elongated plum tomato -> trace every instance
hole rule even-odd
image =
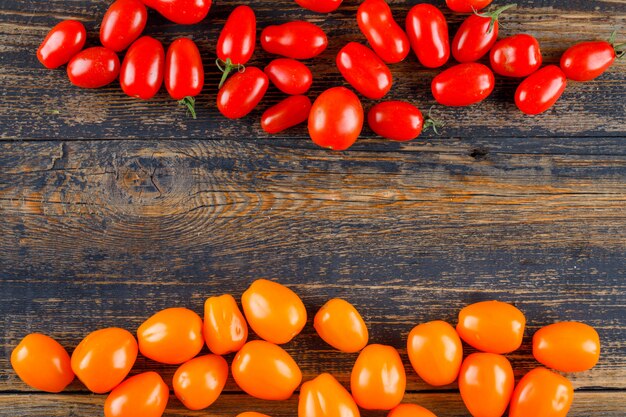
[[[248,335],[248,327],[244,317],[237,305],[235,299],[229,294],[209,298],[205,301],[204,310],[204,323],[203,332],[206,344],[210,351],[217,355],[223,355],[237,351],[246,343]]]
[[[232,374],[235,381],[242,390],[254,397],[267,400],[285,400],[289,398],[300,384],[302,377],[300,369],[291,356],[280,347],[272,343],[260,340],[247,342],[236,355],[232,364]]]
[[[391,410],[387,415],[387,417],[436,417],[436,415],[427,409],[421,406],[415,404],[403,403],[405,404],[400,404]]]
[[[302,384],[299,397],[298,406],[298,417],[360,417],[360,412],[353,398],[347,390],[331,375],[327,373],[323,373],[315,378]]]
[[[356,42],[348,42],[339,52],[336,58],[336,64],[339,70],[346,80],[360,93],[366,97],[372,99],[377,99],[381,98],[388,93],[392,85],[392,75],[386,64],[370,49],[363,45]]]
[[[127,52],[121,66],[120,77],[120,84],[124,92],[130,96],[146,100],[154,97],[161,87],[163,80],[165,57],[164,49],[160,41],[148,36],[144,36],[133,43]]]
[[[566,77],[562,70],[556,65],[548,65],[527,77],[518,87],[515,94],[515,102],[517,106],[523,113],[531,115],[539,114],[545,112],[555,104],[563,93],[567,84]]]
[[[309,134],[314,143],[324,148],[338,151],[348,149],[357,139],[362,129],[364,116],[360,99],[351,91],[344,87],[333,87],[320,94],[314,102],[309,116],[308,125]]]
[[[169,398],[169,389],[159,374],[155,372],[146,372],[134,376],[128,379],[116,387],[108,396],[104,405],[104,411],[105,417],[161,417],[167,405]]]
[[[354,398],[359,407],[370,410],[388,410],[394,408],[401,402],[405,392],[406,384],[406,377],[404,367],[398,351],[390,346],[373,344],[365,347],[360,353],[353,367],[351,374],[351,391]]]
[[[296,60],[288,58],[279,58],[273,60],[265,67],[264,71],[270,80],[278,89],[287,94],[292,95],[300,95],[306,93],[312,85],[313,78],[310,70],[306,65]]]
[[[466,357],[461,367],[458,380],[459,389],[463,400],[472,417],[502,417],[509,403],[515,385],[513,369],[507,358],[501,355],[489,353],[474,353]]]
[[[365,0],[359,7],[357,11],[357,20],[360,30],[364,34],[375,53],[386,63],[396,63],[404,60],[410,51],[410,45],[408,37],[403,30],[394,19],[389,6],[385,0]]]
[[[490,53],[490,59],[491,67],[496,74],[509,77],[525,77],[531,74],[540,68],[542,63],[542,57],[538,41],[533,36],[526,34],[519,34],[506,38],[502,39],[495,43]]]
[[[327,13],[331,12],[335,10],[339,7],[343,0],[295,0],[297,4],[304,8],[315,12],[322,13]]]
[[[217,355],[211,354],[194,358],[180,366],[174,374],[172,382],[173,388],[176,396],[189,410],[200,410],[208,407],[216,401],[220,395],[225,385],[228,375],[228,365],[225,359]]]
[[[459,313],[458,322],[456,329],[462,340],[477,349],[485,352],[501,354],[509,353],[518,349],[522,342],[526,321],[524,314],[512,304],[496,301],[483,301],[466,306]]]
[[[173,99],[178,101],[180,105],[186,107],[194,118],[196,117],[195,110],[195,98],[202,91],[204,84],[204,69],[200,53],[196,45],[191,39],[185,38],[178,38],[172,42],[167,51],[165,69],[165,85],[168,92]]]
[[[252,283],[242,296],[242,304],[245,316],[250,326],[257,335],[263,339],[276,344],[283,344],[288,342],[300,332],[306,323],[307,313],[304,304],[298,295],[290,289],[278,283],[264,279],[258,279]]]
[[[470,13],[481,10],[491,4],[493,0],[446,0],[446,4],[452,11],[460,13]]]
[[[147,22],[147,10],[145,5],[139,0],[115,0],[111,5],[105,14],[102,21],[100,29],[100,41],[103,46],[117,52],[121,52],[130,46],[140,36],[144,29]]]
[[[447,106],[468,106],[480,102],[489,96],[494,89],[495,81],[493,73],[487,66],[477,63],[462,63],[447,69],[436,76],[431,83],[432,94],[438,103]]]
[[[368,111],[368,126],[378,135],[396,141],[406,141],[414,139],[421,134],[424,123],[424,119],[420,110],[410,103],[401,101],[386,101],[375,105]]]
[[[231,71],[248,62],[253,55],[256,43],[256,17],[253,9],[245,5],[240,5],[235,8],[229,16],[220,34],[217,44],[217,54],[219,66],[223,73],[219,86],[220,89]]]
[[[136,340],[130,332],[120,328],[105,328],[90,333],[81,341],[72,354],[71,359],[71,368],[76,375],[90,391],[99,394],[108,392],[120,384],[126,377],[136,361],[138,349]]]
[[[325,303],[316,314],[314,318],[314,327],[320,337],[327,343],[336,349],[341,351],[350,353],[357,352],[364,348],[368,342],[369,335],[367,327],[361,316],[354,306],[345,300],[337,298],[334,298]]]
[[[244,117],[252,111],[264,97],[269,85],[269,81],[266,75],[259,68],[250,66],[242,72],[238,72],[227,80],[224,85],[219,91],[217,97],[217,106],[219,111],[226,117],[230,119],[236,119]]]
[[[69,62],[76,54],[80,52],[84,45],[86,40],[86,30],[82,23],[75,20],[66,20],[61,22],[51,29],[37,50],[37,58],[46,68],[53,69],[65,64]]]
[[[73,57],[68,64],[67,68],[67,72],[70,82],[76,86],[83,88],[99,88],[107,85],[111,83],[118,77],[120,69],[120,62],[116,53],[109,49],[102,47],[91,47],[80,52]]]
[[[157,312],[141,324],[137,331],[140,352],[145,356],[158,362],[169,364],[179,364],[187,361],[196,356],[201,350],[204,344],[202,333],[203,324],[200,316],[193,311],[186,308],[169,308]]]
[[[190,25],[198,23],[206,17],[210,9],[213,0],[142,0],[145,5],[155,10],[167,19],[177,24]]]
[[[519,382],[515,388],[512,395],[509,407],[509,417],[526,417],[530,416],[539,417],[566,417],[572,403],[573,397],[573,388],[571,383],[567,378],[541,367],[538,367],[528,372]]]
[[[283,24],[267,26],[261,33],[261,46],[266,52],[300,60],[312,58],[320,54],[326,49],[328,42],[326,35],[320,27],[312,23],[304,21],[294,21]]]
[[[560,60],[560,66],[567,78],[576,81],[589,81],[598,77],[606,71],[614,62],[618,51],[620,56],[626,55],[626,44],[616,45],[613,44],[613,35],[609,41],[582,42],[571,47],[565,51]]]
[[[311,102],[308,97],[301,95],[296,95],[288,97],[265,111],[261,118],[261,126],[264,131],[271,134],[276,134],[306,121],[309,115],[311,107]]]
[[[600,337],[594,328],[586,324],[578,322],[560,322],[540,328],[533,336],[533,355],[538,362],[553,369],[564,372],[579,372],[589,370],[597,364],[600,356]]]
[[[69,354],[57,341],[47,335],[32,333],[23,338],[11,353],[11,365],[22,381],[37,390],[54,393],[58,393],[73,381],[74,373],[71,368]]]
[[[412,48],[421,64],[426,67],[431,68],[437,68],[445,64],[449,60],[450,52],[447,21],[441,11],[436,7],[426,3],[422,3],[411,8],[406,19],[406,31]]]

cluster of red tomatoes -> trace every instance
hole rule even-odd
[[[157,372],[147,372],[126,378],[140,352],[146,357],[165,364],[180,364],[171,382],[176,396],[190,410],[204,409],[215,402],[224,388],[230,369],[222,355],[236,352],[231,365],[231,373],[237,385],[251,396],[266,400],[287,400],[299,386],[298,417],[360,417],[359,408],[370,410],[391,410],[388,417],[435,417],[432,412],[416,404],[402,404],[406,385],[405,368],[397,349],[389,345],[370,344],[367,326],[353,305],[342,299],[330,299],[314,316],[314,328],[324,341],[339,351],[359,353],[351,372],[350,392],[327,372],[301,384],[302,374],[297,362],[279,345],[287,343],[300,333],[307,321],[307,313],[300,296],[277,282],[261,279],[252,283],[241,297],[242,313],[231,294],[207,298],[203,318],[187,308],[170,308],[156,313],[139,326],[136,339],[129,331],[119,328],[108,328],[95,331],[85,337],[70,356],[58,342],[43,334],[29,334],[14,349],[11,358],[12,367],[24,382],[37,389],[52,392],[62,391],[76,376],[94,393],[109,393],[104,405],[105,417],[160,417],[168,404],[169,388]],[[407,350],[412,367],[423,380],[434,387],[457,382],[463,401],[473,417],[501,417],[508,407],[510,417],[565,417],[573,400],[573,386],[564,376],[542,367],[531,370],[515,385],[513,369],[505,354],[515,351],[522,343],[526,321],[524,314],[511,304],[495,301],[486,301],[469,305],[460,311],[456,329],[444,321],[433,321],[415,326],[408,335]],[[591,326],[577,322],[561,322],[541,328],[533,335],[533,356],[543,365],[562,372],[587,371],[597,363],[600,353],[599,335]],[[464,358],[462,341],[479,351]],[[248,341],[248,325],[262,340]],[[268,417],[254,412],[246,412],[237,417]],[[198,357],[205,343],[212,353]]]

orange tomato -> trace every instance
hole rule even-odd
[[[246,343],[248,335],[248,327],[243,315],[239,309],[235,300],[231,295],[227,294],[217,297],[211,297],[206,300],[204,307],[204,338],[209,349],[213,354],[222,355],[237,351]]]
[[[217,355],[205,355],[193,359],[181,365],[175,373],[172,381],[175,394],[178,399],[190,410],[198,410],[206,408],[216,401],[224,388],[228,375],[228,365],[225,359]]]
[[[507,358],[499,354],[485,353],[475,353],[470,355],[463,361],[458,378],[459,389],[463,400],[472,417],[502,417],[509,403],[514,387],[514,374],[510,363]]]
[[[330,300],[322,306],[314,318],[314,328],[322,339],[331,346],[341,351],[350,353],[359,351],[367,345],[368,341],[368,330],[361,316],[353,305],[342,299],[336,298]]]
[[[33,388],[43,391],[54,393],[58,393],[73,381],[74,375],[70,363],[70,357],[66,350],[54,339],[46,335],[35,333],[25,336],[11,353],[11,365],[22,381]]]
[[[261,413],[255,412],[250,411],[248,412],[244,412],[237,415],[237,417],[271,417],[269,416]]]
[[[179,364],[187,361],[194,357],[201,351],[204,341],[202,333],[203,323],[198,314],[186,308],[169,308],[156,313],[139,326],[137,333],[140,352],[145,356],[158,362],[169,364]]]
[[[407,345],[407,351],[412,367],[423,380],[432,386],[441,386],[453,383],[457,378],[462,361],[463,351],[461,340],[453,327],[446,322],[437,320],[421,324],[413,328],[408,336]]]
[[[126,330],[112,327],[98,330],[89,334],[81,341],[72,354],[71,359],[72,370],[88,389],[95,393],[102,394],[110,391],[117,386],[125,379],[137,359],[137,343],[133,335]]]
[[[364,348],[358,356],[351,373],[351,392],[357,404],[362,408],[370,410],[388,410],[393,408],[401,402],[405,392],[406,378],[404,367],[398,351],[390,346],[372,344]]]
[[[158,417],[162,416],[167,404],[169,397],[169,390],[160,375],[155,372],[146,372],[134,376],[128,379],[115,388],[108,396],[104,405],[104,411],[105,417]]]
[[[537,361],[551,368],[564,372],[576,372],[588,370],[597,364],[600,354],[600,342],[599,335],[593,327],[579,322],[562,322],[546,326],[538,330],[533,337],[533,354]]]
[[[255,340],[245,344],[236,355],[232,364],[232,374],[238,386],[244,391],[254,397],[269,400],[287,400],[300,384],[302,377],[301,371],[297,364],[287,352],[275,344],[259,340]]]
[[[573,398],[573,389],[572,385],[568,379],[560,375],[540,367],[530,371],[520,380],[513,393],[510,404],[509,413],[509,417],[565,417],[570,409]]]
[[[502,354],[511,352],[519,348],[522,342],[526,320],[524,314],[511,304],[497,301],[485,301],[468,305],[459,312],[459,320],[456,329],[461,338],[467,343],[477,349],[485,352]]]
[[[347,390],[331,375],[327,373],[323,373],[312,380],[303,383],[300,392],[298,406],[298,417],[360,417],[360,412],[353,398]]]
[[[387,415],[387,417],[436,417],[436,415],[427,409],[421,406],[415,404],[411,404],[405,403],[406,404],[401,404],[392,409]]]

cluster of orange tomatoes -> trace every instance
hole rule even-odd
[[[300,297],[290,289],[276,282],[261,279],[252,283],[242,296],[243,315],[231,294],[206,299],[204,319],[187,308],[170,308],[156,313],[139,326],[136,337],[122,328],[108,328],[95,331],[85,337],[70,356],[58,342],[43,334],[31,334],[25,337],[13,351],[11,361],[14,370],[25,383],[37,389],[50,392],[60,392],[77,376],[88,389],[97,394],[109,393],[104,406],[105,417],[161,417],[169,400],[169,388],[157,372],[146,372],[127,378],[139,352],[146,357],[165,364],[180,364],[171,381],[175,395],[188,409],[197,410],[209,407],[220,396],[228,377],[229,367],[222,355],[236,351],[230,367],[235,382],[247,395],[266,400],[287,400],[299,386],[298,417],[360,417],[359,408],[371,410],[391,410],[388,417],[434,417],[432,412],[416,404],[402,404],[406,385],[405,368],[397,349],[389,345],[369,344],[368,327],[353,305],[337,297],[324,304],[314,317],[314,328],[325,342],[341,352],[360,352],[352,369],[349,391],[328,372],[302,384],[302,373],[297,363],[280,345],[288,342],[301,332],[307,321],[306,309]],[[510,417],[561,417],[567,414],[573,400],[573,387],[566,377],[540,366],[531,370],[515,385],[513,369],[505,355],[519,348],[522,342],[526,321],[524,314],[511,304],[495,301],[485,301],[469,305],[460,311],[456,329],[444,321],[433,321],[415,326],[408,335],[407,350],[412,367],[423,380],[434,387],[457,382],[465,406],[474,417],[501,417],[508,407]],[[533,354],[540,363],[557,371],[574,372],[588,370],[597,363],[600,353],[599,335],[591,326],[577,322],[561,322],[544,327],[533,335]],[[479,351],[464,358],[462,341]],[[248,325],[262,340],[248,341]],[[237,417],[268,417],[255,412],[245,412]],[[198,357],[205,343],[212,353]]]

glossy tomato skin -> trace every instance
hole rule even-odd
[[[311,86],[313,81],[312,73],[306,65],[296,60],[288,58],[279,58],[273,60],[265,67],[264,71],[270,80],[278,89],[287,94],[292,95],[301,95],[307,92]]]
[[[67,72],[70,82],[76,86],[83,88],[99,88],[107,85],[113,82],[118,77],[120,69],[120,62],[118,57],[115,52],[103,47],[91,47],[80,52],[73,57],[68,64],[67,68]]]
[[[385,0],[365,0],[359,7],[357,11],[357,21],[360,29],[367,39],[370,45],[377,55],[386,63],[396,63],[404,60],[410,51],[410,44],[407,35],[394,19],[389,6]]]
[[[489,353],[473,353],[464,360],[460,370],[458,381],[459,389],[463,400],[472,417],[501,417],[505,412],[513,392],[515,382],[513,370],[507,358],[501,355]]]
[[[73,381],[75,375],[71,368],[70,357],[66,350],[55,340],[47,335],[32,333],[23,338],[11,353],[11,365],[22,381],[37,390],[54,393],[60,392]]]
[[[248,327],[244,317],[239,308],[234,298],[228,294],[209,298],[205,301],[204,310],[204,322],[203,333],[207,346],[211,352],[217,355],[224,355],[229,353],[238,351],[246,343],[248,336]]]
[[[533,115],[543,113],[553,106],[563,93],[567,84],[566,76],[558,66],[552,65],[548,65],[527,77],[518,87],[515,94],[515,102],[517,106],[523,113]]]
[[[430,68],[437,68],[445,64],[449,60],[450,52],[447,21],[441,11],[436,7],[426,3],[415,5],[409,12],[406,19],[406,31],[412,48],[420,62],[424,66]]]
[[[295,95],[286,98],[277,104],[271,107],[264,112],[261,118],[261,126],[264,131],[270,134],[274,134],[279,133],[289,128],[304,122],[308,119],[311,107],[311,102],[308,97],[301,95]]]
[[[213,0],[142,0],[145,5],[153,9],[154,9],[167,19],[177,24],[190,25],[198,23],[206,17],[210,9]]]
[[[103,46],[116,52],[120,52],[126,49],[140,36],[144,29],[147,22],[147,10],[144,4],[139,0],[116,0],[109,8],[105,14],[100,27],[100,41]]]
[[[542,57],[539,43],[533,36],[526,34],[519,34],[499,40],[492,48],[490,54],[490,59],[491,67],[496,74],[509,77],[525,77],[531,74],[540,68],[542,63]]]
[[[322,13],[329,13],[337,9],[341,4],[343,0],[295,0],[297,4],[304,8],[315,12]]]
[[[327,36],[321,28],[315,24],[304,21],[293,21],[279,25],[272,25],[265,28],[261,34],[261,46],[266,52],[283,56],[290,58],[303,60],[312,58],[322,53],[326,48],[328,44]]]
[[[432,92],[435,99],[438,103],[447,106],[466,106],[480,102],[489,96],[494,89],[495,81],[493,73],[487,66],[477,63],[463,63],[452,67],[442,72],[433,79],[431,86]]]
[[[356,42],[348,42],[339,52],[336,58],[336,64],[339,70],[346,80],[360,93],[364,96],[371,99],[379,99],[386,95],[392,86],[392,74],[387,66],[372,50],[361,44]]]
[[[256,17],[254,11],[249,6],[241,5],[235,8],[229,16],[219,36],[217,46],[217,54],[218,58],[226,62],[229,58],[233,64],[246,64],[250,59],[254,52],[256,41]]]
[[[121,66],[120,77],[120,84],[123,90],[127,95],[145,100],[154,97],[162,85],[165,59],[165,51],[160,41],[148,36],[144,36],[133,43],[127,52]]]
[[[351,91],[344,87],[333,87],[321,93],[313,103],[309,117],[308,124],[309,134],[314,143],[324,148],[339,151],[348,149],[357,139],[362,129],[364,116],[360,99]]]
[[[569,48],[562,56],[560,62],[560,66],[568,79],[576,81],[590,81],[602,75],[614,62],[616,58],[615,48],[609,42],[603,41],[597,41],[595,42],[583,42]]]
[[[367,327],[361,316],[354,306],[347,301],[339,298],[334,298],[325,303],[316,314],[314,318],[314,327],[320,337],[327,343],[339,351],[351,353],[357,352],[364,348],[368,343],[369,335]]]
[[[571,382],[566,378],[541,367],[538,367],[528,372],[519,382],[515,388],[512,396],[509,408],[509,417],[525,417],[529,416],[538,417],[566,417],[572,403],[573,397],[573,388]]]
[[[562,372],[579,372],[589,370],[597,364],[600,356],[600,339],[596,329],[586,324],[578,322],[561,322],[543,327],[536,332],[533,337],[533,354],[537,361],[546,366]]]
[[[67,63],[77,54],[82,50],[86,40],[86,31],[84,25],[80,22],[73,20],[66,20],[61,22],[51,29],[37,50],[37,58],[46,68],[53,69],[58,67]]]
[[[232,374],[235,381],[242,390],[254,397],[267,400],[285,400],[289,398],[300,384],[302,377],[299,367],[290,355],[280,347],[272,343],[260,340],[255,340],[247,343],[236,355],[232,364]]]
[[[421,406],[415,404],[403,403],[405,404],[400,404],[392,409],[387,415],[387,417],[436,417],[436,415],[427,409]]]
[[[490,31],[490,26],[492,19],[491,17],[484,17],[474,14],[466,18],[463,22],[454,36],[451,48],[453,57],[460,63],[473,62],[478,60],[488,53],[497,40],[498,34],[499,24],[497,19],[494,20],[493,26]]]
[[[136,361],[138,349],[136,340],[130,332],[119,328],[106,328],[92,332],[81,341],[72,354],[71,359],[72,370],[88,389],[95,393],[100,394],[108,392],[120,384],[126,377]]]
[[[220,395],[225,385],[228,375],[228,365],[225,359],[217,355],[211,354],[194,358],[180,366],[175,373],[173,377],[172,383],[175,395],[189,410],[200,410],[208,407],[216,401]]]
[[[362,408],[370,410],[390,410],[399,404],[404,396],[406,385],[406,377],[403,364],[398,351],[390,346],[373,344],[365,347],[360,353],[351,372],[351,391],[357,405]]]
[[[368,111],[368,125],[376,134],[385,138],[397,141],[408,141],[417,138],[421,133],[424,119],[420,110],[410,103],[402,101],[386,101],[375,105]]]
[[[165,68],[165,85],[168,92],[174,100],[180,100],[186,97],[195,97],[202,91],[204,84],[204,70],[200,53],[196,45],[191,39],[185,38],[178,38],[172,42],[167,52]]]
[[[360,412],[353,398],[347,390],[331,375],[327,373],[323,373],[312,380],[303,383],[300,392],[298,404],[298,417],[360,417]]]
[[[219,111],[226,117],[230,119],[236,119],[244,117],[252,111],[264,97],[269,85],[269,81],[266,75],[259,68],[248,66],[243,72],[239,72],[229,78],[220,90],[217,96],[217,106]]]
[[[473,13],[474,10],[478,11],[483,9],[493,2],[493,0],[446,0],[447,6],[453,11],[460,13]]]
[[[105,417],[161,417],[169,399],[169,389],[159,374],[155,372],[146,372],[134,376],[128,379],[116,387],[108,396],[104,405],[104,411]]]

